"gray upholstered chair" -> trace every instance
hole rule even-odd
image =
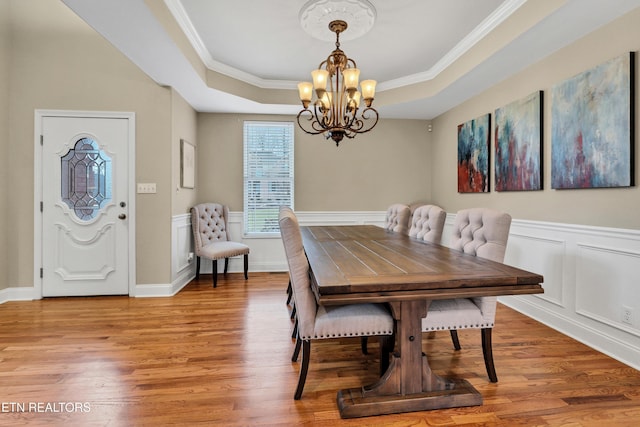
[[[476,297],[444,300],[433,300],[428,309],[427,315],[422,321],[422,332],[428,332],[440,330],[449,330],[456,350],[461,349],[456,330],[471,328],[481,329],[482,344],[485,364],[488,375],[491,382],[498,382],[493,360],[491,334],[495,319],[497,301],[497,297]],[[486,208],[472,208],[459,211],[456,216],[450,243],[450,247],[468,254],[502,263],[504,259],[511,221],[511,216],[505,213]]]
[[[424,205],[428,205],[429,203],[425,201],[414,201],[407,204],[410,208],[410,212],[409,227],[411,226],[412,218],[414,213],[417,208]]]
[[[415,209],[411,218],[411,222],[408,234],[412,237],[429,242],[440,244],[446,218],[446,212],[441,208],[435,205],[422,205]]]
[[[224,274],[227,274],[228,264],[228,258],[243,255],[244,257],[244,272],[245,280],[248,279],[248,256],[250,249],[247,245],[237,242],[232,241],[229,235],[228,228],[228,218],[229,214],[228,207],[220,204],[212,203],[202,203],[191,208],[191,221],[194,239],[194,244],[195,254],[197,258],[196,279],[199,278],[201,258],[211,259],[213,267],[213,287],[217,287],[217,260],[225,258],[224,270]]]
[[[290,319],[294,321],[294,325],[292,333],[292,338],[296,340],[297,334],[297,322],[296,313],[295,302],[293,298],[293,289],[290,275],[289,277],[287,288],[286,290],[287,296],[286,304],[289,310]],[[279,218],[284,214],[296,216],[292,208],[288,206],[282,205],[279,209]]]
[[[398,233],[402,233],[407,234],[409,227],[409,222],[411,213],[410,209],[408,205],[398,203],[390,205],[387,210],[385,220],[385,224],[384,228],[390,231]]]
[[[296,309],[297,327],[296,348],[292,357],[292,362],[297,360],[300,347],[302,347],[302,360],[298,382],[294,397],[297,400],[301,398],[308,370],[312,340],[366,336],[380,336],[381,373],[385,371],[388,365],[388,357],[393,341],[394,321],[386,306],[381,304],[357,304],[338,306],[326,306],[318,305],[311,288],[308,264],[297,219],[292,210],[284,208],[279,213],[279,224],[288,264]]]

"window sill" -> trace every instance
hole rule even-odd
[[[280,239],[282,235],[278,232],[273,232],[271,233],[243,233],[243,239]]]

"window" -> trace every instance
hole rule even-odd
[[[292,122],[266,122],[244,121],[244,235],[267,236],[279,234],[278,215],[280,206],[284,205],[293,208],[294,182],[294,127]]]
[[[80,220],[89,221],[96,217],[100,211],[111,201],[112,183],[112,175],[111,158],[103,151],[99,147],[97,142],[90,138],[81,138],[76,143],[74,147],[61,157],[61,198]]]

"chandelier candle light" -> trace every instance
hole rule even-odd
[[[347,57],[340,47],[339,37],[347,28],[347,23],[342,20],[335,20],[329,23],[329,29],[336,34],[336,49],[319,65],[318,69],[311,72],[313,82],[302,82],[298,84],[299,94],[304,109],[299,112],[297,116],[298,124],[303,131],[309,134],[325,134],[327,138],[331,138],[338,146],[344,137],[353,138],[358,134],[370,131],[378,123],[378,113],[372,106],[375,94],[376,80],[365,80],[360,83],[361,91],[357,91],[360,71],[354,60]],[[311,111],[310,107],[314,90],[316,97]],[[364,102],[365,107],[360,111],[361,98]]]

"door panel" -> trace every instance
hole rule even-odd
[[[42,128],[43,138],[42,157],[43,195],[42,262],[43,266],[42,283],[43,296],[67,296],[129,294],[128,272],[128,158],[129,119],[119,118],[43,117]]]

